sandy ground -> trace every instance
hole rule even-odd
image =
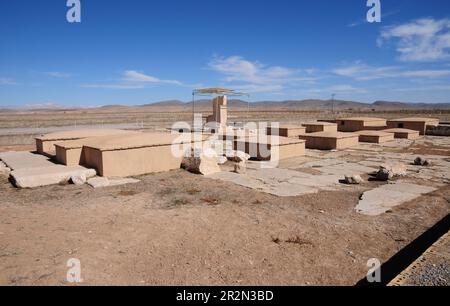
[[[329,192],[286,198],[280,198],[220,181],[214,181],[179,170],[172,172],[141,177],[142,181],[138,184],[94,190],[87,186],[77,187],[72,185],[47,187],[31,190],[15,190],[5,180],[1,183],[0,228],[0,284],[9,285],[66,285],[67,262],[71,257],[81,260],[83,284],[214,285],[297,285],[328,284],[351,285],[363,278],[368,269],[366,265],[368,258],[378,258],[383,262],[450,212],[450,187],[446,186],[435,192],[394,209],[390,213],[375,217],[362,216],[353,211],[361,192],[360,187],[352,187],[346,191]]]

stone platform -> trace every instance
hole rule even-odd
[[[126,177],[173,170],[180,168],[184,152],[195,140],[192,139],[191,134],[183,134],[175,135],[163,133],[141,133],[137,135],[130,135],[114,136],[103,138],[102,141],[95,144],[88,144],[83,147],[86,166],[96,169],[100,176],[113,177]],[[174,151],[178,151],[178,155],[173,155]],[[201,139],[197,141],[203,141],[202,137]]]

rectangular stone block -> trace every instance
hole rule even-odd
[[[298,137],[306,141],[306,148],[310,149],[325,150],[340,150],[353,147],[358,146],[359,140],[359,135],[350,133],[332,132],[320,132],[316,133],[306,134]]]
[[[139,135],[118,136],[105,139],[101,142],[94,145],[88,145],[84,146],[84,155],[86,165],[96,169],[99,175],[109,177],[126,177],[173,170],[180,168],[184,151],[192,147],[193,143],[197,141],[192,139],[191,134],[184,134],[176,135],[160,133],[143,133]]]

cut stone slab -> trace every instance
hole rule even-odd
[[[241,186],[253,189],[277,196],[284,197],[297,196],[305,194],[316,193],[320,190],[335,190],[339,184],[341,176],[337,175],[314,175],[287,169],[274,168],[272,169],[262,169],[254,170],[247,169],[246,175],[229,172],[222,172],[214,174],[210,178],[231,182]]]
[[[5,152],[0,154],[0,158],[6,165],[6,166],[12,170],[26,169],[33,168],[41,168],[49,166],[54,165],[49,159],[49,158],[39,154],[35,154],[30,152]]]
[[[70,167],[59,165],[53,165],[40,168],[35,168],[21,169],[15,170],[11,172],[11,177],[16,187],[21,188],[33,188],[57,184],[69,181],[72,176],[77,176],[84,175],[87,179],[96,175],[96,171],[92,169],[87,169],[80,166]]]
[[[371,216],[376,216],[382,214],[395,207],[419,197],[422,195],[438,190],[436,188],[400,182],[393,184],[388,184],[364,193],[362,197],[355,209],[360,214]]]
[[[88,178],[96,175],[96,171],[92,169],[87,169],[83,167],[79,166],[68,167],[61,165],[54,164],[50,159],[42,155],[36,154],[29,152],[6,152],[4,153],[0,153],[0,159],[12,170],[10,174],[13,181],[18,188],[32,188],[50,185],[58,184],[62,182],[68,182],[72,176],[81,176],[83,175]]]
[[[99,188],[117,186],[128,184],[136,183],[140,182],[139,180],[131,178],[111,178],[99,177],[95,177],[90,179],[87,181],[87,184],[94,188]]]

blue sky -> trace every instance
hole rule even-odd
[[[190,100],[192,89],[199,87],[222,86],[250,92],[252,101],[319,98],[328,100],[333,92],[339,98],[367,102],[386,100],[413,102],[450,102],[450,2],[446,0],[382,0],[382,23],[370,24],[365,21],[367,11],[366,0],[323,1],[286,0],[81,0],[81,24],[69,24],[66,19],[66,0],[1,0],[0,5],[0,106],[6,107],[50,105],[79,106],[92,106],[112,104],[141,104],[170,99]]]

